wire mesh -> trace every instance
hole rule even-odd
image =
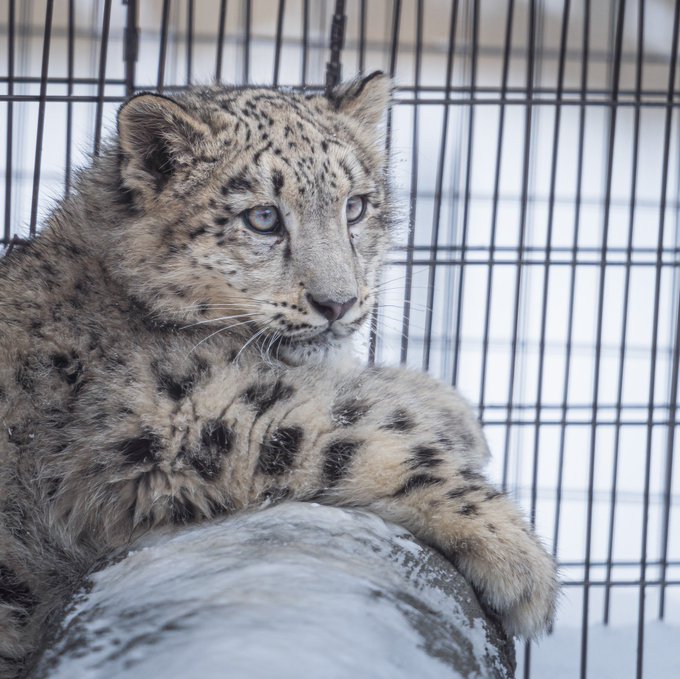
[[[381,69],[393,75],[398,87],[386,130],[404,222],[384,277],[381,303],[364,345],[369,359],[421,368],[457,386],[477,408],[495,456],[490,473],[518,499],[561,564],[566,594],[554,633],[537,646],[521,648],[519,673],[527,676],[672,676],[680,661],[672,639],[680,622],[680,547],[676,426],[680,353],[680,137],[677,68],[680,3],[663,0],[508,0],[504,2],[413,0],[222,0],[208,3],[191,0],[0,0],[0,154],[4,179],[0,200],[4,222],[0,242],[6,249],[34,235],[51,204],[71,190],[74,169],[84,164],[111,128],[118,104],[134,91],[182,87],[212,80],[248,85],[259,83],[323,91],[330,78]]]

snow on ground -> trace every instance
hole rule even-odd
[[[588,677],[595,679],[634,679],[636,664],[637,627],[610,627],[595,623],[589,630]],[[542,640],[537,648],[532,650],[532,677],[555,679],[578,679],[579,675],[581,630],[576,627],[562,627],[552,635]],[[653,621],[647,623],[645,630],[644,679],[680,679],[680,627]],[[518,677],[522,676],[522,650],[518,648]]]

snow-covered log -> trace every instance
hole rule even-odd
[[[410,533],[367,512],[333,508],[310,503],[286,503],[269,508],[179,530],[162,530],[140,540],[125,557],[97,572],[67,609],[59,627],[30,674],[34,679],[195,677],[240,679],[368,677],[389,679],[451,677],[508,678],[514,676],[514,650],[498,626],[483,614],[470,587],[443,557],[416,541]]]

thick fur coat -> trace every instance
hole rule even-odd
[[[0,260],[0,678],[15,677],[28,663],[47,619],[84,576],[141,532],[159,524],[184,523],[288,498],[367,508],[410,529],[453,561],[512,633],[530,637],[546,629],[552,620],[557,589],[554,564],[514,505],[482,476],[489,452],[477,421],[456,391],[424,375],[400,369],[361,366],[338,359],[375,306],[382,261],[390,241],[393,220],[381,122],[389,101],[390,83],[381,73],[344,85],[327,98],[263,89],[197,88],[170,98],[145,93],[129,100],[119,111],[117,135],[80,177],[75,192],[57,208],[37,239]]]

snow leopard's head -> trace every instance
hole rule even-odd
[[[258,334],[260,346],[268,346],[292,362],[303,362],[342,342],[364,324],[374,306],[380,268],[389,243],[392,220],[382,120],[390,100],[391,81],[380,72],[337,88],[330,97],[263,89],[195,88],[169,97],[143,93],[125,102],[118,114],[120,190],[129,203],[128,217],[115,230],[111,246],[112,260],[133,296],[143,301],[160,319],[185,324],[199,323],[248,339]]]

